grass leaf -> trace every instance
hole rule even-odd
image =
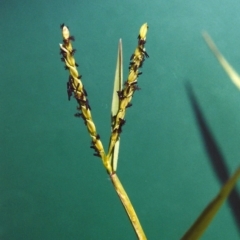
[[[117,93],[117,92],[122,90],[123,76],[123,63],[122,44],[122,40],[120,39],[119,41],[117,59],[117,63],[116,67],[114,83],[113,92],[112,105],[111,109],[112,125],[114,125],[114,115],[115,117],[119,109],[119,97]],[[117,169],[118,158],[120,145],[120,136],[118,140],[116,143],[112,152],[111,160],[112,168],[113,166],[113,171],[116,171]]]
[[[205,231],[219,210],[222,205],[229,195],[236,184],[238,179],[240,176],[240,168],[238,168],[231,178],[225,183],[218,194],[207,206],[194,223],[181,239],[182,240],[186,240],[199,239],[201,236]]]
[[[208,46],[215,56],[219,62],[220,64],[223,68],[232,81],[240,91],[240,77],[236,71],[234,69],[227,61],[218,49],[217,47],[207,32],[203,32],[203,37],[206,42]]]

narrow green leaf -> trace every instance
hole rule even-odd
[[[119,41],[117,59],[117,63],[116,67],[114,83],[113,92],[112,102],[111,113],[112,124],[113,126],[115,122],[114,117],[117,113],[119,109],[119,98],[117,92],[122,90],[123,76],[123,63],[122,44],[122,40],[120,39]],[[118,157],[120,145],[120,136],[118,140],[116,143],[112,152],[111,161],[112,166],[114,171],[118,170],[117,169]]]
[[[204,232],[207,228],[224,202],[236,184],[238,179],[240,176],[240,168],[238,168],[231,178],[225,183],[218,194],[208,205],[190,228],[184,235],[181,239],[182,240],[192,240],[199,239]]]
[[[208,46],[215,56],[227,74],[235,85],[236,87],[240,89],[240,77],[236,71],[234,69],[227,61],[218,49],[217,47],[211,38],[208,34],[207,32],[203,32],[203,37],[206,42]]]

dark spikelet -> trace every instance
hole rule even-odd
[[[74,116],[77,117],[82,117],[82,114],[80,113],[75,113]]]
[[[141,45],[145,46],[143,45],[147,42],[144,40],[139,39],[139,40],[138,44]]]
[[[124,95],[123,91],[117,91],[117,92],[119,99],[123,99],[124,98],[123,94]]]
[[[131,107],[133,105],[130,103],[128,103],[126,107],[127,108]]]
[[[100,140],[98,139],[100,139],[100,135],[98,133],[96,136],[96,139]]]
[[[88,96],[87,92],[83,87],[83,91],[86,97],[87,96]]]
[[[121,118],[119,118],[119,125],[122,126],[125,124],[126,120],[125,120]]]
[[[147,52],[145,50],[144,53],[147,58],[149,58],[149,56]]]
[[[75,41],[75,37],[74,36],[70,36],[68,40]]]

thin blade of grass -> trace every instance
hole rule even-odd
[[[225,183],[218,194],[208,205],[190,228],[184,235],[181,239],[182,240],[186,240],[199,239],[204,232],[207,228],[224,202],[229,195],[236,184],[238,179],[240,176],[240,168],[238,168],[231,178]]]
[[[118,91],[121,91],[122,89],[123,77],[123,63],[122,44],[122,40],[120,39],[119,41],[117,58],[117,62],[115,74],[114,84],[113,91],[112,104],[111,111],[112,125],[114,125],[114,120],[115,122],[114,115],[115,117],[119,109],[119,100]],[[111,158],[111,162],[113,170],[114,171],[118,170],[117,169],[118,158],[120,145],[120,136],[118,140],[116,143],[112,152]]]
[[[227,61],[225,58],[218,49],[217,47],[207,32],[203,32],[202,34],[204,39],[206,42],[208,46],[215,56],[227,74],[238,89],[240,90],[240,77],[236,71],[234,69]]]

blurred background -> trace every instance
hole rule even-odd
[[[129,58],[135,49],[140,26],[147,21],[149,27],[146,48],[150,58],[145,61],[139,81],[140,91],[136,92],[132,101],[133,105],[127,112],[126,121],[121,138],[118,174],[134,206],[148,239],[179,239],[190,226],[204,208],[216,195],[223,184],[239,165],[240,153],[239,147],[240,137],[240,92],[231,82],[206,45],[201,35],[202,30],[208,31],[224,55],[239,73],[240,63],[239,41],[240,3],[236,0],[223,1],[217,0],[202,1],[198,0],[175,1],[153,0],[91,1],[76,0],[70,1],[0,0],[0,210],[0,240],[7,240],[124,239],[136,239],[135,233],[99,158],[94,157],[90,144],[90,138],[82,119],[73,117],[77,106],[75,99],[68,101],[66,89],[68,74],[60,60],[59,45],[62,40],[60,24],[66,23],[75,39],[74,46],[77,50],[75,55],[89,99],[94,120],[106,150],[110,133],[110,111],[118,42],[121,37],[123,41],[124,69],[124,81],[127,77]],[[239,239],[240,234],[239,195],[239,183],[231,200],[225,203],[201,239]]]

